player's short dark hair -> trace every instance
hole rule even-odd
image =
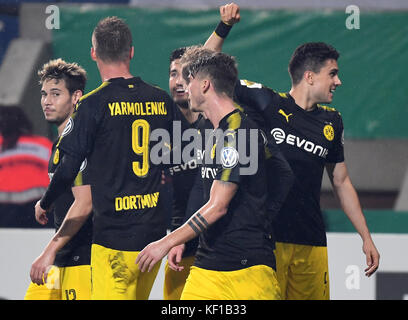
[[[105,62],[119,62],[128,60],[130,56],[129,55],[132,45],[132,35],[130,29],[123,19],[114,16],[105,18],[99,21],[93,32],[93,37],[95,41],[95,45],[94,49],[97,57]]]
[[[188,48],[182,58],[183,68],[183,77],[188,82],[189,75],[193,77],[204,75],[205,76],[209,76],[216,92],[225,94],[231,98],[233,97],[234,89],[236,83],[238,79],[238,75],[237,64],[235,58],[227,54],[219,52],[215,52],[211,50],[197,46]]]
[[[305,71],[309,70],[318,73],[324,65],[328,59],[333,59],[337,61],[339,57],[339,52],[335,48],[328,44],[321,42],[309,42],[311,43],[306,43],[297,47],[292,56],[290,60],[288,70],[292,80],[292,84],[297,85],[302,79]]]
[[[39,82],[42,85],[45,81],[53,79],[58,80],[64,80],[67,88],[71,95],[78,90],[84,92],[87,78],[86,75],[86,71],[80,66],[76,63],[68,63],[60,58],[51,60],[47,63],[43,65],[42,69],[38,71],[38,75],[40,79]]]
[[[180,59],[186,51],[187,48],[185,47],[181,47],[172,51],[172,52],[169,59],[170,63],[174,61],[175,60]]]

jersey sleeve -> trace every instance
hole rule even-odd
[[[215,179],[217,180],[239,184],[244,176],[247,175],[255,174],[258,168],[258,163],[264,159],[264,141],[259,129],[257,128],[241,128],[232,133],[227,131],[224,138],[224,144],[217,156],[218,169]]]
[[[96,107],[99,103],[97,97],[91,96],[86,99],[79,102],[74,113],[69,120],[61,136],[58,146],[65,153],[83,160],[91,153],[93,147],[93,143],[96,135],[98,118],[97,109]]]
[[[91,184],[90,179],[90,173],[89,175],[90,169],[89,164],[87,158],[85,158],[82,162],[77,175],[72,185],[72,187],[85,185],[89,185]]]
[[[344,161],[345,160],[344,155],[344,128],[342,118],[340,114],[341,113],[336,112],[336,118],[334,122],[334,135],[333,146],[329,152],[326,161],[330,163],[339,163]]]
[[[255,118],[252,115],[255,113],[261,113],[265,120],[266,124],[269,124],[269,119],[273,118],[273,107],[277,99],[276,94],[272,89],[266,87],[261,84],[246,80],[241,80],[236,83],[235,90],[235,98],[238,103],[244,105],[245,111],[251,118]]]
[[[87,155],[91,152],[93,145],[93,140],[97,130],[96,112],[89,103],[90,99],[85,99],[78,104],[76,110],[69,120],[61,135],[60,139],[56,146],[61,149],[64,155],[56,170],[50,183],[46,191],[41,200],[40,206],[44,209],[48,209],[63,192],[70,186],[76,183],[83,183],[82,179],[84,175],[80,174],[78,180],[78,173]]]

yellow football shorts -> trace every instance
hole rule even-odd
[[[329,286],[328,263],[327,247],[323,246],[311,246],[277,242],[275,252],[278,281],[282,292],[282,298],[286,300],[330,300]]]
[[[96,300],[147,300],[149,296],[161,263],[157,263],[151,272],[141,272],[135,262],[137,256],[139,251],[124,251],[116,250],[93,244],[91,250],[91,276],[92,282],[91,299]]]
[[[170,268],[167,260],[165,266],[165,275],[163,293],[164,300],[180,300],[181,295],[185,285],[187,277],[189,276],[191,266],[193,265],[195,259],[194,255],[190,257],[186,257],[182,259],[179,265],[185,268],[181,271],[175,271]]]
[[[257,265],[248,268],[232,271],[217,271],[204,269],[193,266],[181,296],[181,300],[281,300],[280,289],[277,280],[275,271],[270,267],[263,265]]]
[[[26,292],[24,299],[27,300],[89,300],[91,296],[91,276],[90,265],[79,265],[81,266],[61,267],[52,266],[48,274],[47,281],[44,285],[38,285],[31,282]]]

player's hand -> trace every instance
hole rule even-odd
[[[147,271],[150,272],[153,268],[155,264],[159,261],[169,252],[170,248],[167,242],[163,239],[153,242],[146,246],[138,255],[136,259],[135,263],[139,265],[139,269],[143,272]]]
[[[184,267],[179,265],[182,259],[182,255],[184,251],[185,247],[185,244],[181,244],[181,245],[176,246],[171,249],[168,254],[168,264],[171,269],[175,271],[181,271],[185,268]]]
[[[36,259],[31,266],[30,275],[31,281],[39,285],[45,284],[47,281],[48,273],[51,267],[54,264],[55,256],[56,255],[52,254],[43,253],[38,257]]]
[[[379,266],[379,263],[380,255],[372,240],[370,238],[369,240],[365,240],[363,244],[363,252],[365,253],[366,257],[366,262],[368,267],[364,270],[367,277],[369,277],[374,273],[375,273]]]
[[[48,220],[47,216],[46,215],[46,210],[42,209],[40,205],[40,200],[36,202],[35,209],[35,217],[36,221],[42,225],[43,225],[47,224]]]
[[[230,3],[220,7],[220,12],[221,20],[226,24],[231,26],[240,21],[240,13],[239,11],[240,9],[238,5],[234,3]]]

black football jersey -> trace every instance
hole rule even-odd
[[[189,215],[194,213],[202,206],[204,201],[202,193],[192,193],[193,187],[198,174],[198,167],[197,158],[192,155],[180,164],[169,167],[166,172],[171,178],[172,194],[173,192],[172,213],[170,229],[172,232],[183,224],[187,209],[192,213],[187,213]],[[183,257],[194,256],[198,245],[198,238],[194,238],[186,243],[185,249],[183,252]],[[188,127],[189,129],[198,130],[197,127],[203,116],[199,115],[198,119]],[[183,140],[181,144],[183,150],[192,140]]]
[[[92,236],[92,213],[85,223],[77,233],[62,249],[57,252],[54,264],[59,267],[64,267],[90,264],[90,260]],[[68,188],[55,202],[52,208],[52,213],[54,216],[54,222],[56,231],[59,229],[66,215],[74,200],[74,197],[70,188]],[[59,163],[63,156],[63,152],[57,147],[58,141],[56,141],[53,145],[48,167],[48,173],[51,180],[54,173]],[[86,159],[84,161],[72,186],[76,186],[87,185],[87,176],[89,169]]]
[[[256,105],[264,117],[265,124],[291,167],[295,177],[294,184],[274,222],[274,228],[277,241],[309,245],[326,246],[326,240],[325,227],[320,207],[320,196],[321,186],[325,163],[338,163],[344,161],[344,150],[343,125],[341,115],[334,108],[318,105],[311,111],[306,111],[297,105],[289,93],[279,93],[260,84],[245,80],[241,80],[236,86],[235,93],[240,101],[247,104]]]
[[[206,143],[205,151],[201,153],[201,176],[203,180],[203,186],[205,202],[209,200],[211,186],[214,180],[234,183],[238,184],[238,189],[230,203],[226,214],[208,228],[200,237],[199,247],[196,256],[195,265],[201,268],[222,271],[236,270],[260,264],[276,267],[273,253],[274,241],[267,227],[266,198],[267,189],[265,171],[265,162],[264,141],[255,123],[238,110],[234,110],[220,121],[218,131],[224,133],[218,136],[215,129],[213,137],[205,138]],[[251,131],[256,134],[251,136]]]
[[[72,118],[70,130],[61,141],[60,148],[72,155],[82,158],[86,157],[90,165],[90,175],[92,190],[94,217],[94,243],[117,250],[139,251],[151,242],[159,239],[166,234],[168,212],[160,195],[162,190],[161,175],[164,166],[170,164],[169,153],[171,146],[173,127],[173,121],[180,121],[183,117],[169,95],[163,90],[146,83],[138,77],[128,79],[117,78],[104,82],[100,87],[82,97]]]

